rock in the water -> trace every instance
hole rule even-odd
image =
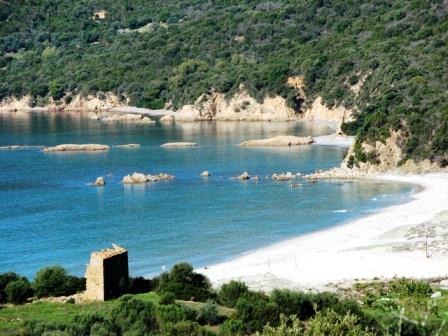
[[[205,177],[209,177],[211,174],[206,170],[204,171],[200,174],[200,176]]]
[[[106,122],[117,122],[128,123],[147,124],[155,124],[155,121],[150,119],[149,117],[138,114],[128,113],[126,114],[115,114],[101,118],[100,120]]]
[[[26,145],[10,145],[6,146],[0,146],[0,150],[22,150],[38,148],[42,148],[44,146]]]
[[[170,143],[166,143],[162,145],[161,146],[161,147],[166,148],[174,148],[189,147],[193,147],[197,145],[196,143],[192,142],[174,142]]]
[[[97,178],[94,184],[97,186],[104,186],[106,184],[105,179],[101,176]]]
[[[122,183],[127,184],[135,184],[151,182],[156,182],[164,180],[172,180],[176,177],[165,173],[161,173],[157,175],[147,175],[140,173],[136,173],[136,172],[131,175],[127,175],[122,179]]]
[[[165,124],[171,124],[175,121],[174,116],[170,115],[164,115],[166,116],[162,116],[159,120],[160,123]]]
[[[247,172],[245,172],[243,173],[235,178],[238,178],[236,179],[242,180],[246,180],[250,179],[250,174]]]
[[[276,173],[272,175],[272,179],[276,181],[288,181],[292,179],[296,178],[296,175],[292,174],[291,172],[287,172],[287,173],[276,174]]]
[[[282,136],[271,137],[273,138],[264,139],[248,140],[241,143],[240,142],[240,146],[294,146],[307,145],[313,143],[314,139],[310,137],[306,137],[288,136],[280,135]]]
[[[52,147],[47,147],[42,150],[45,152],[54,152],[73,151],[99,151],[108,150],[110,146],[106,145],[96,144],[62,144]]]
[[[112,147],[121,148],[139,148],[140,146],[140,144],[125,144],[121,145],[116,145]]]

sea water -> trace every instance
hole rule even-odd
[[[139,148],[115,148],[103,152],[45,153],[38,149],[0,150],[0,272],[13,271],[32,278],[37,270],[48,265],[60,265],[77,275],[83,275],[91,251],[109,247],[113,243],[129,248],[130,274],[135,275],[154,275],[180,261],[190,262],[196,267],[202,267],[230,259],[248,251],[286,239],[330,227],[364,216],[384,207],[406,201],[413,190],[412,186],[388,182],[354,181],[320,181],[311,185],[305,180],[295,181],[303,184],[303,188],[289,188],[290,182],[276,182],[264,177],[281,172],[306,173],[338,166],[347,150],[339,147],[315,145],[285,148],[250,148],[236,146],[243,140],[263,138],[284,134],[302,136],[328,134],[334,131],[327,125],[297,122],[221,122],[179,123],[172,125],[134,125],[106,123],[91,119],[88,113],[0,113],[0,146],[16,144],[50,146],[66,143],[92,143],[114,145],[137,143]],[[177,176],[175,180],[139,185],[122,185],[123,176],[134,172],[153,174],[163,172]],[[164,149],[159,145],[176,141],[197,142],[197,147]],[[245,171],[259,176],[260,180],[239,181],[231,178]],[[90,185],[99,176],[103,176],[107,183],[103,188]],[[212,175],[206,179],[199,175],[207,169]]]

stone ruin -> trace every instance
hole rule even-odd
[[[87,266],[85,275],[86,279],[86,290],[83,296],[83,300],[88,301],[104,301],[116,298],[127,293],[128,289],[129,276],[128,265],[128,251],[122,247],[112,244],[112,248],[105,249],[100,251],[95,251],[91,253],[90,262]]]

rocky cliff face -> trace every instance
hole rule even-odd
[[[127,105],[126,101],[122,101],[115,95],[111,93],[103,93],[105,94],[91,95],[84,97],[76,94],[70,101],[66,103],[64,98],[59,102],[57,103],[51,99],[45,107],[33,107],[33,101],[31,96],[24,96],[20,98],[10,97],[12,98],[7,98],[0,102],[0,111],[19,111],[40,110],[59,111],[57,110],[78,111],[99,111],[106,110],[113,107],[122,107]]]
[[[186,105],[176,112],[175,117],[176,121],[224,120],[256,121],[260,120],[267,121],[278,121],[297,120],[299,117],[295,111],[287,105],[286,101],[281,97],[266,97],[261,103],[257,101],[246,92],[242,87],[239,92],[229,99],[226,99],[225,94],[214,91],[200,96],[194,104],[190,105]]]
[[[405,157],[403,150],[404,145],[406,140],[401,131],[390,131],[390,136],[384,143],[380,141],[376,141],[375,144],[362,143],[361,145],[362,151],[372,158],[364,162],[358,162],[351,170],[369,174],[384,173],[386,172],[391,173],[395,172],[400,173],[411,173],[418,174],[430,172],[445,171],[447,170],[443,163],[429,160],[428,159],[418,162],[412,160],[408,160],[402,162]],[[355,156],[355,143],[350,148],[340,168],[349,169],[350,165],[350,157]]]
[[[334,123],[339,127],[345,121],[352,120],[353,115],[352,111],[342,106],[338,106],[333,108],[329,108],[324,105],[321,97],[317,97],[309,107],[303,111],[296,111],[288,105],[285,99],[279,96],[267,97],[261,102],[259,102],[248,94],[244,87],[240,87],[240,89],[235,95],[228,99],[221,93],[214,91],[200,96],[194,104],[184,106],[176,112],[175,121],[225,120],[240,121],[285,121],[296,120],[325,121]],[[291,79],[287,82],[298,90],[299,94],[304,94],[300,82],[296,79]]]

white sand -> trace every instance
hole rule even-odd
[[[245,281],[250,287],[265,290],[282,287],[302,289],[325,289],[332,288],[332,283],[345,283],[360,279],[404,277],[423,278],[448,276],[448,211],[448,174],[430,174],[423,176],[407,176],[392,175],[379,177],[384,180],[418,184],[425,189],[413,195],[411,202],[386,208],[375,214],[329,229],[296,238],[254,251],[230,261],[199,270],[210,278],[215,286],[233,279]],[[429,258],[426,257],[425,246],[426,235],[428,235]]]

